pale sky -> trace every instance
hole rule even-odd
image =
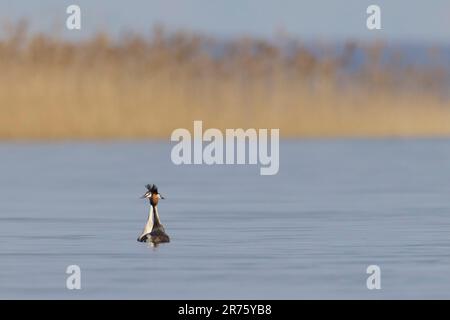
[[[278,30],[309,40],[334,40],[353,39],[368,40],[378,38],[395,41],[450,44],[450,0],[413,1],[409,0],[278,0],[100,0],[45,0],[35,1],[13,0],[0,0],[0,24],[24,18],[30,21],[32,30],[51,32],[70,38],[77,38],[87,36],[99,30],[103,30],[115,35],[124,30],[147,32],[158,22],[172,29],[187,29],[219,36],[252,35],[270,38]],[[66,7],[71,4],[80,5],[82,12],[82,31],[69,31],[65,29]],[[370,31],[366,29],[366,7],[372,3],[381,6],[382,30]]]

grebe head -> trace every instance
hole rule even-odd
[[[153,184],[148,184],[146,185],[147,191],[141,198],[148,198],[152,206],[156,206],[158,203],[159,199],[163,199],[165,198],[160,195],[162,194],[159,194],[157,186]]]

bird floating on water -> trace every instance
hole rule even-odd
[[[147,222],[142,233],[137,240],[140,242],[147,242],[157,246],[160,243],[170,242],[169,236],[165,233],[165,229],[161,223],[158,212],[157,205],[160,199],[164,199],[158,191],[157,185],[152,184],[146,185],[147,191],[141,198],[145,198],[149,199],[150,204],[150,208]]]

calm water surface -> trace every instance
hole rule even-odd
[[[260,176],[258,166],[174,166],[170,160],[171,145],[157,142],[18,144],[0,143],[0,298],[136,298],[140,299],[177,298],[365,298],[450,298],[450,140],[350,140],[346,141],[284,141],[280,149],[280,173],[275,176]],[[153,248],[136,241],[147,218],[148,203],[137,198],[145,191],[145,183],[157,183],[165,199],[160,204],[160,216],[173,242]],[[82,290],[66,290],[66,267],[72,264],[80,265],[82,272]],[[366,289],[366,267],[372,264],[381,266],[381,290]]]

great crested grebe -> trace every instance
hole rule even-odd
[[[137,240],[140,242],[148,242],[153,244],[157,244],[166,242],[170,242],[170,238],[165,232],[164,228],[160,221],[157,206],[159,199],[165,199],[159,193],[156,185],[152,184],[148,184],[146,187],[148,191],[140,198],[148,198],[150,203],[150,207],[148,219],[146,224],[142,233]]]

